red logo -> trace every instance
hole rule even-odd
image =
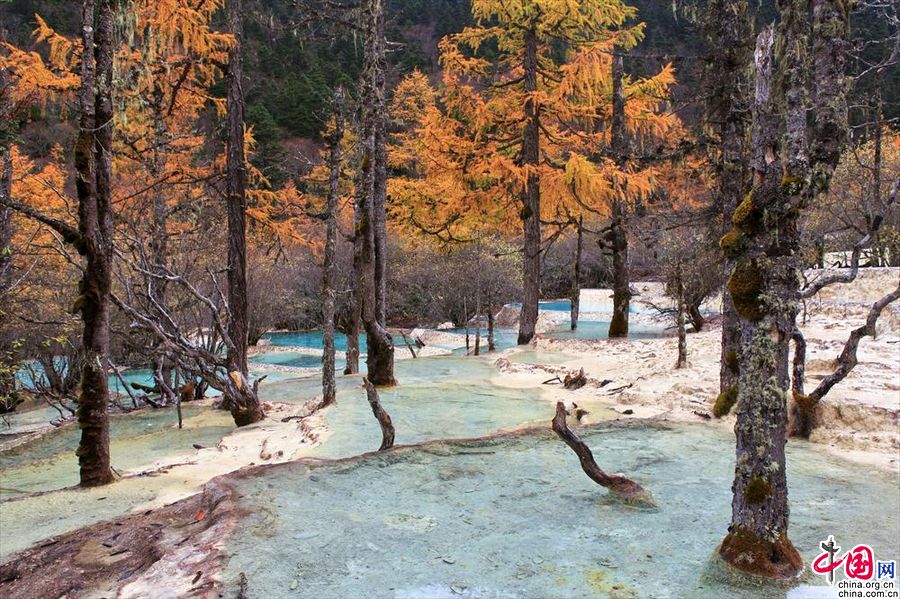
[[[828,540],[820,545],[824,552],[815,559],[812,565],[813,571],[818,574],[826,576],[830,585],[834,583],[834,571],[843,563],[846,576],[851,579],[864,580],[870,580],[874,574],[874,558],[872,549],[867,545],[861,544],[854,547],[841,557],[835,559],[841,548],[834,543],[833,536],[829,536]]]

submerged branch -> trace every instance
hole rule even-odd
[[[563,402],[557,402],[556,413],[552,421],[552,429],[577,455],[584,473],[595,482],[615,493],[648,505],[655,505],[651,495],[636,482],[620,474],[608,474],[598,466],[589,447],[580,437],[570,429],[566,423],[566,410]]]

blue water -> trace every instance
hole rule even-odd
[[[323,349],[323,333],[320,331],[297,331],[293,332],[280,332],[268,333],[263,337],[270,341],[271,345],[278,347],[298,347],[318,349]],[[338,351],[347,351],[347,336],[341,333],[335,333],[335,349]],[[364,334],[359,335],[359,343],[360,351],[364,353],[366,350],[366,338]]]
[[[275,332],[266,334],[264,337],[270,341],[271,345],[278,347],[298,347],[318,349],[323,349],[323,335],[322,331],[295,331],[291,332]],[[335,333],[335,349],[338,351],[347,351],[347,336],[341,333]],[[359,336],[359,347],[361,353],[365,353],[367,349],[366,337],[364,333]],[[402,337],[397,336],[393,338],[395,346],[402,346],[404,342]]]
[[[304,368],[319,368],[322,364],[322,356],[301,354],[290,352],[269,352],[253,356],[250,360],[257,363],[285,366]],[[287,346],[278,346],[282,348]]]

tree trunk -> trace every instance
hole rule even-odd
[[[360,282],[364,275],[362,267],[362,245],[363,241],[361,232],[363,213],[362,176],[358,170],[356,177],[356,193],[354,201],[354,221],[353,248],[353,267],[350,284],[350,291],[347,309],[347,319],[344,329],[347,339],[346,361],[344,372],[345,376],[359,373],[360,346],[359,345],[361,314]]]
[[[335,93],[334,110],[334,127],[329,140],[329,183],[326,213],[326,239],[324,251],[323,278],[323,390],[323,406],[332,405],[336,400],[335,363],[335,259],[337,228],[337,214],[340,191],[340,181],[342,157],[341,152],[341,143],[344,133],[344,126],[342,110],[343,90],[339,86]]]
[[[362,321],[367,335],[367,367],[369,380],[377,386],[389,386],[397,384],[394,375],[394,342],[386,327],[386,216],[385,212],[387,176],[386,153],[386,133],[384,8],[382,0],[367,0],[364,7],[363,23],[366,28],[363,117],[363,136],[360,140],[363,148],[362,173],[364,199],[362,216],[357,234],[362,234],[360,294]]]
[[[750,119],[751,74],[753,27],[747,2],[743,0],[714,0],[710,5],[708,42],[710,50],[706,75],[709,98],[707,105],[707,118],[718,137],[719,157],[716,165],[718,172],[718,186],[715,198],[722,216],[723,235],[731,226],[732,217],[746,188],[748,153],[747,141]],[[739,318],[733,304],[728,287],[723,289],[722,310],[722,329],[720,363],[720,393],[724,393],[737,385],[739,373],[740,329]],[[734,265],[733,256],[738,249],[722,246],[725,251],[724,271],[727,279]]]
[[[467,308],[467,297],[463,296],[464,319],[465,333],[466,355],[468,355],[470,351],[470,330],[469,321],[470,323],[469,314]]]
[[[241,0],[228,0],[228,24],[230,33],[236,38],[236,43],[229,53],[227,104],[227,130],[226,183],[228,226],[228,299],[230,313],[228,333],[233,345],[228,352],[229,369],[247,375],[248,307],[246,272],[247,267],[246,256],[246,175],[244,145],[244,100],[242,86],[242,13]]]
[[[78,303],[83,323],[83,356],[81,388],[77,414],[81,437],[77,452],[80,468],[80,485],[84,487],[100,486],[113,481],[109,452],[108,401],[109,394],[106,368],[109,344],[109,308],[111,287],[112,235],[113,231],[111,197],[112,147],[112,87],[114,44],[113,21],[114,17],[113,0],[99,0],[95,28],[93,0],[84,0],[82,20],[82,82],[79,94],[80,128],[75,151],[75,161],[78,174],[76,184],[79,203],[79,251],[85,258],[85,265],[80,285]]]
[[[520,161],[520,166],[532,168],[527,177],[527,183],[522,190],[520,195],[522,206],[520,215],[523,223],[524,232],[523,287],[523,299],[519,322],[518,345],[527,345],[534,338],[537,322],[541,280],[541,216],[540,179],[536,170],[540,162],[540,108],[532,95],[537,92],[538,60],[538,42],[535,30],[529,30],[524,33],[524,79],[525,91],[528,95],[525,105],[525,121]]]
[[[617,200],[613,207],[613,221],[611,225],[610,236],[613,266],[613,311],[608,334],[609,338],[624,338],[628,336],[629,326],[630,298],[631,294],[629,282],[628,259],[628,245],[627,234],[624,227],[624,218],[625,208],[621,201]]]
[[[6,206],[11,199],[12,173],[12,161],[11,150],[8,144],[3,144],[0,148],[0,300],[10,288],[12,278],[11,274],[13,250],[12,246],[13,234],[13,209]],[[3,308],[0,308],[0,324],[4,318]],[[0,85],[4,85],[4,81],[0,80]],[[0,305],[4,305],[1,301]]]
[[[481,322],[480,318],[481,316],[480,311],[481,307],[480,288],[476,293],[476,309],[475,313],[476,327],[474,347],[474,356],[480,356],[481,338]]]
[[[719,551],[729,565],[752,574],[776,578],[794,578],[803,568],[802,560],[788,537],[788,502],[785,463],[789,353],[789,344],[795,329],[799,298],[799,218],[805,205],[826,191],[846,139],[846,114],[844,72],[849,17],[838,0],[812,0],[812,28],[806,1],[782,5],[777,73],[772,70],[774,39],[769,29],[760,34],[756,55],[757,72],[752,144],[754,177],[752,189],[735,212],[732,230],[725,236],[737,239],[736,263],[728,283],[741,324],[742,347],[735,429],[736,459],[731,525]],[[809,77],[807,50],[812,47],[813,77]]]
[[[686,303],[687,314],[690,320],[695,332],[701,332],[705,324],[705,319],[700,310],[700,305],[693,303]]]
[[[351,300],[352,304],[350,308],[351,312],[351,316],[348,321],[348,325],[345,332],[347,337],[346,364],[345,364],[344,375],[359,374],[359,363],[360,349],[359,344],[360,326],[358,305],[355,300]]]
[[[367,399],[374,415],[378,421],[382,432],[382,442],[378,451],[384,451],[393,447],[395,436],[395,431],[390,417],[381,405],[377,391],[374,385],[370,382],[368,378],[364,378],[363,382],[367,395]]]
[[[239,373],[244,383],[236,386],[236,391],[227,397],[230,410],[237,425],[241,426],[262,420],[264,416],[255,393],[250,393],[246,380],[247,376],[248,318],[246,217],[247,208],[244,142],[244,99],[242,85],[243,67],[242,52],[242,13],[241,0],[228,0],[228,24],[230,32],[237,40],[229,55],[227,104],[226,183],[228,221],[228,301],[230,313],[228,321],[228,335],[231,341],[227,357],[229,373]]]
[[[492,352],[496,350],[494,332],[495,322],[494,307],[491,303],[488,308],[488,351]]]
[[[583,248],[583,216],[580,216],[577,223],[577,233],[576,252],[574,264],[572,289],[570,303],[570,323],[572,332],[577,330],[580,309],[581,273],[581,267]]]
[[[677,267],[675,286],[677,307],[676,319],[678,338],[678,354],[675,369],[681,369],[687,367],[687,348],[686,315],[687,309],[684,294],[684,288],[682,274],[682,268],[680,264]]]
[[[802,560],[788,537],[788,503],[785,467],[787,363],[787,344],[793,331],[790,320],[794,311],[789,300],[778,310],[772,310],[761,298],[764,289],[785,296],[791,295],[782,273],[793,274],[789,255],[774,259],[781,264],[762,264],[769,241],[786,247],[796,242],[796,220],[785,214],[781,239],[776,241],[759,218],[743,218],[750,207],[734,220],[745,240],[728,283],[740,321],[742,347],[735,429],[736,443],[736,466],[733,486],[732,523],[720,549],[721,556],[731,565],[752,574],[776,578],[791,578],[802,569]],[[756,53],[757,87],[754,115],[754,165],[756,185],[751,195],[753,206],[779,208],[779,187],[771,187],[773,151],[778,128],[775,113],[772,68],[774,40],[771,29],[760,34]]]
[[[168,261],[168,206],[162,185],[156,185],[152,191],[151,210],[152,216],[150,238],[150,251],[155,268],[165,269]],[[164,114],[165,92],[159,85],[154,85],[152,92],[152,105],[154,140],[148,170],[152,183],[159,181],[165,169],[166,159],[166,149],[168,142],[168,129]],[[166,404],[177,401],[176,395],[171,391],[173,376],[172,367],[164,352],[160,350],[154,357],[153,371],[157,384],[163,390],[163,397]],[[162,278],[149,278],[148,283],[150,299],[165,306],[167,281]]]
[[[612,252],[613,270],[613,311],[608,334],[609,338],[626,338],[629,330],[630,293],[628,263],[628,241],[626,227],[627,207],[622,196],[622,190],[617,187],[612,209],[612,220],[609,233],[609,243]],[[627,162],[628,144],[626,134],[624,84],[624,66],[622,53],[615,52],[612,61],[612,99],[611,144],[617,165],[623,170]]]

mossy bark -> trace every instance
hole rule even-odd
[[[723,238],[722,247],[725,255],[724,270],[727,278],[733,266],[733,259],[740,250],[741,233],[732,227],[732,217],[741,200],[746,184],[749,147],[747,142],[750,123],[749,101],[752,83],[752,21],[747,2],[740,0],[713,0],[709,5],[705,27],[710,51],[704,75],[704,86],[709,91],[706,109],[707,118],[718,137],[717,183],[716,202],[721,214],[723,232],[732,231]],[[739,373],[739,362],[727,358],[735,355],[740,348],[739,318],[733,305],[730,293],[726,288],[723,293],[720,374],[720,394],[737,385]]]
[[[770,129],[775,112],[775,99],[771,90],[774,39],[769,29],[759,35],[757,51],[757,85],[754,109],[754,168],[757,185],[736,213],[734,220],[746,237],[728,283],[740,321],[741,346],[736,409],[736,465],[733,485],[732,520],[728,533],[720,548],[720,554],[730,565],[747,573],[780,578],[794,577],[803,566],[787,535],[789,518],[785,452],[787,413],[786,403],[788,343],[793,327],[797,297],[796,259],[791,255],[798,242],[796,218],[783,210],[786,200],[777,184],[773,184],[775,169],[769,156],[774,145],[777,129]],[[772,223],[763,223],[745,216],[751,212],[748,201],[771,208]],[[767,489],[765,494],[757,493],[761,484]]]
[[[805,205],[826,190],[845,138],[846,108],[844,103],[843,67],[848,15],[842,11],[837,0],[812,0],[812,10],[805,0],[792,0],[780,6],[781,14],[777,45],[769,28],[760,34],[756,54],[757,73],[753,120],[753,187],[732,220],[745,236],[728,285],[741,321],[741,362],[735,426],[736,458],[731,525],[719,553],[731,566],[751,574],[777,578],[794,578],[802,569],[802,561],[788,538],[789,513],[785,453],[789,383],[789,346],[796,324],[800,294],[800,216]],[[823,23],[843,22],[842,28],[825,27]],[[810,62],[816,76],[809,78]],[[819,111],[823,100],[830,104]]]

